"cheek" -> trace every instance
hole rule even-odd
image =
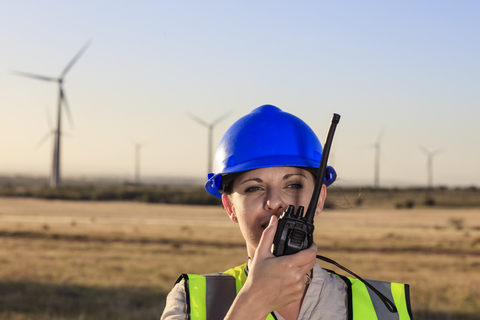
[[[304,193],[304,195],[302,197],[302,202],[305,203],[305,209],[307,208],[310,202],[312,196],[312,192],[311,191]]]
[[[253,238],[254,237],[253,234],[254,234],[253,230],[253,226],[249,224],[249,221],[241,220],[243,221],[239,223],[240,230],[241,232],[244,237],[244,239],[248,241],[248,240]]]
[[[308,206],[309,203],[313,194],[314,189],[314,185],[313,183],[309,183],[305,189],[304,188],[305,192],[303,192],[302,197],[302,201],[306,202],[307,206]]]
[[[242,208],[242,210],[238,210],[237,213],[238,220],[240,228],[241,228],[242,232],[246,232],[252,226],[253,222],[251,211],[245,210],[243,210],[247,208]]]
[[[258,208],[250,203],[247,205],[237,206],[236,211],[239,223],[240,230],[244,238],[248,243],[257,242],[259,235],[258,225],[259,221]]]
[[[252,216],[256,211],[255,203],[249,200],[247,197],[237,196],[232,203],[236,214],[240,222],[241,221],[246,222],[251,219]]]
[[[253,219],[249,219],[249,217],[245,215],[241,215],[241,217],[239,217],[239,227],[242,235],[244,239],[249,246],[255,246],[257,243],[259,239],[259,235],[257,234],[255,224]]]

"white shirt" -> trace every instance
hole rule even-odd
[[[338,277],[330,274],[322,269],[318,263],[313,267],[313,277],[305,295],[297,320],[347,320],[347,287],[344,281]],[[185,297],[185,289],[183,283],[177,283],[167,297],[166,305],[162,315],[161,320],[182,320],[187,319]],[[278,320],[286,320],[276,312],[274,313]]]

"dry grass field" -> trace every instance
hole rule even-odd
[[[244,243],[236,225],[229,221],[221,207],[168,205],[127,202],[90,202],[60,201],[14,198],[0,198],[0,319],[158,319],[162,312],[166,296],[180,272],[207,273],[222,271],[246,261]],[[480,309],[480,209],[462,208],[458,209],[426,208],[402,209],[361,207],[363,208],[325,210],[316,220],[315,240],[319,248],[319,253],[335,260],[365,278],[406,283],[411,284],[411,298],[415,319],[442,319],[468,320],[479,319]],[[323,267],[336,269],[329,265],[321,263]]]

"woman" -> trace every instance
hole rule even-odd
[[[314,187],[322,152],[321,144],[311,128],[300,119],[271,105],[264,105],[238,120],[225,133],[217,149],[214,162],[214,173],[209,175],[205,188],[211,194],[220,198],[229,217],[234,223],[238,223],[246,243],[248,263],[218,274],[204,276],[183,275],[168,296],[166,306],[161,319],[308,319],[339,320],[352,319],[351,285],[346,278],[330,274],[320,267],[316,260],[317,247],[314,242],[309,248],[290,255],[277,257],[270,253],[279,218],[289,205],[308,207]],[[316,216],[322,211],[326,196],[326,187],[336,179],[336,172],[329,166],[326,175],[316,210]]]

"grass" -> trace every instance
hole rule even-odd
[[[0,198],[0,319],[158,319],[162,313],[166,295],[180,273],[208,273],[222,271],[246,261],[246,252],[241,234],[219,206],[188,206],[127,202],[63,201],[11,198]],[[376,209],[367,206],[363,208],[326,210],[316,219],[315,240],[319,247],[319,253],[335,260],[365,278],[406,283],[410,284],[412,303],[415,319],[438,320],[454,319],[465,320],[477,319],[480,311],[480,279],[477,274],[480,267],[480,209],[470,208],[453,209],[428,207],[396,210],[392,208]],[[321,262],[324,267],[336,269]]]
[[[221,205],[221,201],[205,192],[202,185],[174,185],[170,182],[163,185],[137,185],[125,183],[121,184],[103,183],[99,181],[90,183],[76,180],[66,180],[63,185],[56,188],[52,188],[46,184],[46,179],[22,177],[0,177],[0,197],[18,197],[57,200],[108,201],[129,201],[154,203],[201,205]],[[341,179],[330,188],[326,206],[334,208],[374,207],[404,208],[408,209],[427,206],[457,207],[480,207],[480,190],[475,187],[457,188],[438,187],[434,189],[428,189],[415,187],[407,188],[384,188],[374,189],[367,187],[343,187]]]
[[[184,204],[197,205],[213,205],[222,203],[219,199],[209,196],[204,190],[202,186],[167,186],[145,185],[109,185],[79,184],[63,185],[56,188],[52,188],[45,184],[38,184],[32,183],[20,185],[15,184],[9,181],[5,182],[0,176],[0,196],[5,197],[14,197],[37,198],[45,199],[95,201],[132,201],[152,203]]]

